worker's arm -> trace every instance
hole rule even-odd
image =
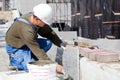
[[[60,39],[56,33],[52,30],[50,26],[43,26],[45,27],[41,27],[38,31],[39,35],[42,35],[40,36],[45,37],[51,40],[56,46],[61,47],[62,40]]]

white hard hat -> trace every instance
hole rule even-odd
[[[33,8],[33,12],[35,16],[37,16],[40,20],[49,25],[50,25],[50,21],[52,16],[52,8],[47,4],[40,4],[38,5]]]

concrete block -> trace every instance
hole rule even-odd
[[[115,52],[109,51],[106,51],[102,52],[98,52],[96,56],[96,61],[101,62],[110,62],[119,61],[119,54]]]
[[[89,57],[89,53],[87,52],[86,52],[85,48],[80,48],[80,54],[83,56],[88,58]]]
[[[97,59],[97,57],[96,56],[100,53],[104,52],[106,50],[100,49],[97,50],[93,52],[89,53],[89,57],[87,57],[91,60],[96,61]]]
[[[57,32],[58,35],[61,39],[66,40],[73,40],[73,39],[77,40],[77,32],[75,31],[61,31]]]
[[[118,62],[105,63],[101,63],[94,61],[92,61],[87,58],[83,57],[82,59],[81,57],[80,64],[80,77],[81,75],[80,80],[119,80],[120,78],[120,74],[119,76],[120,72],[120,63]]]
[[[96,54],[96,52],[100,52],[104,50],[100,49],[95,49],[97,48],[93,49],[92,49],[84,47],[80,47],[80,53],[83,57],[84,56],[88,58],[91,57],[92,53],[94,57],[94,54]]]
[[[58,28],[51,28],[56,32],[58,32]]]
[[[81,55],[86,57],[90,59],[91,60],[101,62],[108,62],[115,61],[119,61],[119,53],[115,52],[102,49],[94,49],[84,48],[80,47],[80,53]]]
[[[119,48],[120,42],[120,40],[118,39],[113,39],[115,40],[111,39],[102,39],[100,38],[95,40],[81,37],[78,37],[78,41],[81,42],[87,43],[91,45],[96,45],[100,48],[102,48],[108,50],[116,51],[120,52],[120,46]]]
[[[96,61],[96,57],[97,53],[90,53],[88,58],[93,61]]]
[[[66,74],[67,74],[73,78],[73,80],[79,80],[79,47],[77,47],[67,46],[65,51],[63,53],[63,66],[65,70]]]

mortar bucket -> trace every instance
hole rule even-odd
[[[33,62],[32,62],[27,65],[29,70],[29,74],[32,79],[33,80],[56,80],[56,67],[57,63],[47,60],[39,60],[41,61]]]

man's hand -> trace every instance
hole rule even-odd
[[[67,46],[67,42],[63,42],[61,43],[61,47],[64,51],[66,48],[65,47]]]
[[[58,64],[56,68],[57,73],[64,74],[65,72],[63,66],[62,66]]]

